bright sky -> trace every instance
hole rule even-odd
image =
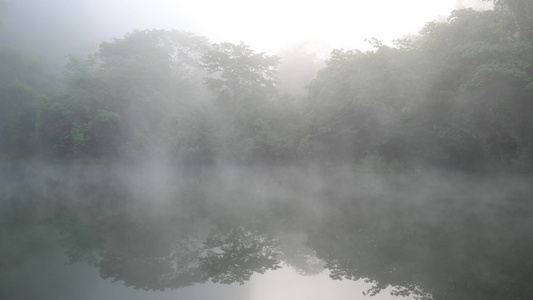
[[[299,43],[306,40],[330,48],[358,48],[365,47],[365,39],[375,37],[386,43],[408,34],[416,34],[425,23],[440,18],[446,18],[455,7],[490,7],[490,3],[482,3],[478,0],[364,0],[271,0],[267,1],[249,0],[154,0],[150,1],[140,0],[105,1],[109,21],[114,26],[123,26],[125,31],[132,31],[127,27],[134,23],[137,29],[159,28],[189,31],[207,37],[214,42],[231,42],[236,43],[243,41],[260,51],[274,51],[289,45]],[[102,5],[96,5],[92,8],[102,13]]]

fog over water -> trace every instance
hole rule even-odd
[[[472,174],[425,172],[404,174],[356,172],[343,168],[324,171],[317,167],[295,168],[285,167],[190,169],[181,171],[160,165],[138,166],[51,165],[36,163],[5,169],[3,173],[2,228],[2,272],[0,290],[7,299],[36,299],[41,297],[57,299],[121,299],[170,299],[174,297],[190,299],[282,299],[360,296],[374,285],[385,288],[390,284],[400,291],[405,288],[420,295],[431,293],[437,296],[473,292],[495,280],[503,285],[518,284],[517,266],[530,256],[532,226],[530,196],[533,190],[530,179],[502,174],[483,176]],[[391,299],[387,291],[383,291],[374,299]],[[168,268],[177,263],[182,265],[181,269]]]
[[[80,0],[0,0],[0,300],[200,299],[285,300],[293,299],[466,300],[532,299],[533,295],[533,36],[533,4],[530,0],[282,1]]]
[[[244,287],[238,284],[226,285],[207,283],[201,285],[175,290],[159,292],[136,290],[126,287],[121,283],[114,283],[109,280],[104,280],[100,277],[97,269],[89,267],[84,263],[77,263],[73,265],[64,264],[68,259],[62,255],[61,249],[53,248],[49,252],[35,259],[31,259],[20,267],[17,271],[9,272],[0,277],[4,283],[3,295],[7,295],[15,299],[120,299],[153,299],[157,300],[178,299],[251,299],[255,300],[272,299],[323,299],[327,297],[341,298],[351,296],[360,296],[362,291],[366,291],[370,285],[348,281],[333,281],[324,273],[319,275],[302,277],[293,270],[287,268],[254,276]],[[391,299],[386,292],[371,299]]]

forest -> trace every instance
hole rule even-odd
[[[334,49],[315,76],[309,76],[307,72],[319,63],[312,53],[300,51],[286,58],[255,51],[244,43],[210,43],[206,38],[178,30],[137,30],[115,39],[101,43],[97,51],[82,57],[70,55],[66,66],[58,73],[22,50],[4,44],[0,49],[0,159],[5,162],[22,161],[31,159],[71,162],[115,162],[162,161],[174,165],[261,164],[303,164],[316,163],[327,166],[343,165],[361,169],[384,170],[411,170],[421,168],[437,168],[472,171],[533,171],[533,44],[532,5],[527,1],[496,1],[494,10],[478,11],[471,9],[455,10],[447,20],[427,23],[417,35],[397,39],[394,45],[385,45],[376,39],[368,40],[373,48],[369,51]],[[289,81],[307,79],[302,89],[287,88]]]
[[[278,54],[257,51],[245,43],[213,42],[194,33],[177,30],[141,29],[102,42],[86,55],[61,53],[62,45],[37,50],[5,42],[1,33],[9,24],[0,26],[0,299],[127,299],[203,299],[266,299],[250,296],[262,274],[285,268],[302,277],[320,276],[366,286],[362,294],[372,296],[382,293],[419,300],[476,299],[532,299],[533,268],[533,2],[529,0],[494,0],[494,9],[481,11],[468,8],[454,10],[446,19],[429,22],[415,35],[400,37],[389,45],[375,38],[368,39],[369,50],[335,49],[325,58],[301,45]],[[250,282],[241,296],[219,294],[214,283],[235,287]],[[195,285],[201,293],[211,291],[213,297],[191,297]],[[0,0],[0,24],[10,10]],[[85,272],[67,273],[65,263],[74,269],[84,263]],[[48,55],[65,55],[64,65]],[[175,289],[190,297],[172,297]]]

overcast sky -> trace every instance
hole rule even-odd
[[[207,37],[215,42],[227,41],[236,43],[243,41],[257,49],[274,51],[288,45],[307,40],[333,48],[360,48],[365,39],[375,37],[386,43],[408,34],[416,34],[425,23],[440,18],[446,18],[454,8],[474,6],[487,8],[490,3],[483,3],[478,0],[401,0],[351,0],[272,0],[268,1],[238,0],[215,1],[211,0],[128,0],[106,1],[88,1],[91,15],[101,15],[100,30],[104,30],[108,26],[118,26],[124,31],[128,31],[131,27],[150,28],[180,29],[193,32]]]
[[[459,7],[489,7],[490,3],[473,0],[371,0],[360,1],[356,0],[273,0],[267,1],[243,0],[96,0],[5,0],[8,5],[3,17],[5,25],[0,34],[8,37],[15,32],[23,37],[26,44],[45,38],[58,38],[57,44],[79,48],[67,50],[74,51],[91,44],[94,49],[101,41],[119,37],[135,29],[177,29],[192,32],[208,38],[213,42],[245,42],[257,50],[275,52],[289,45],[310,41],[320,49],[328,52],[332,48],[342,48],[349,49],[366,47],[365,39],[375,37],[385,43],[409,34],[416,34],[426,22],[446,18],[453,9]]]

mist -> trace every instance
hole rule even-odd
[[[530,286],[533,245],[533,136],[532,5],[527,1],[452,1],[361,4],[357,10],[340,3],[304,4],[275,2],[184,3],[180,1],[130,2],[0,1],[0,245],[0,299],[314,299],[335,298],[378,299],[529,299],[533,291]]]
[[[376,299],[387,299],[390,291],[427,297],[430,292],[433,297],[474,295],[495,279],[502,285],[520,284],[521,273],[515,268],[528,258],[531,227],[529,197],[532,191],[531,177],[505,174],[488,175],[442,172],[422,172],[407,174],[361,173],[346,169],[325,172],[317,167],[304,168],[276,167],[271,169],[222,167],[194,170],[194,174],[161,166],[79,166],[35,163],[21,166],[4,174],[3,182],[13,181],[2,203],[3,245],[2,293],[4,297],[40,298],[44,295],[59,299],[79,298],[88,299],[130,297],[134,299],[168,299],[172,297],[262,299],[271,295],[307,295],[313,300],[328,295],[361,294],[388,288]],[[470,277],[465,286],[458,287],[464,275]],[[341,281],[327,282],[330,277]],[[216,282],[203,285],[206,280]]]

